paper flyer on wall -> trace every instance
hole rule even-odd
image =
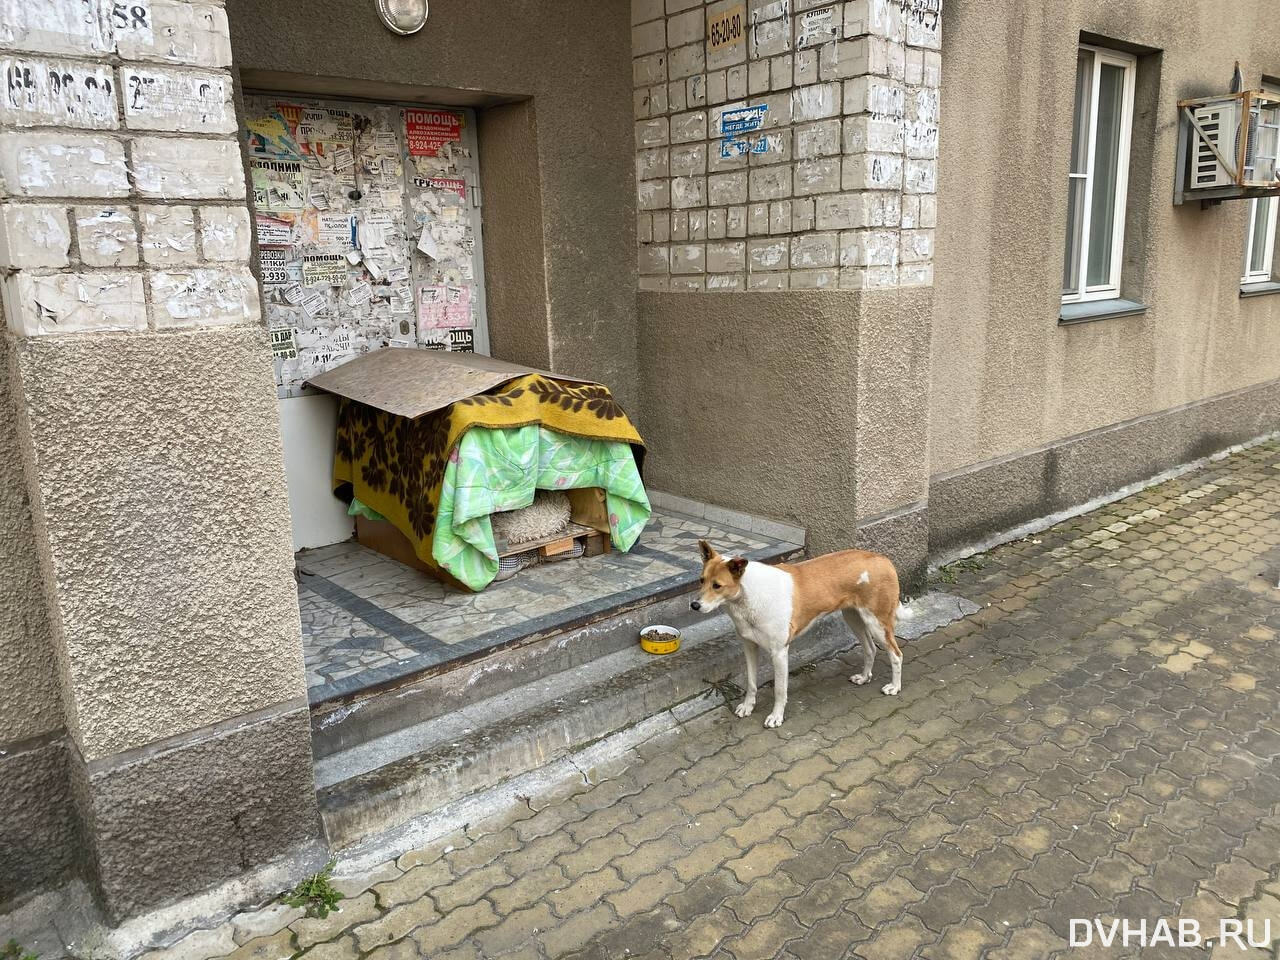
[[[290,279],[287,260],[288,254],[284,249],[262,247],[259,251],[259,263],[263,285],[279,285],[289,283]]]
[[[383,130],[374,132],[370,145],[374,153],[398,155],[400,150],[399,139],[395,131]]]
[[[254,206],[256,210],[275,211],[301,211],[306,206],[302,167],[300,162],[251,157],[250,168]]]
[[[404,114],[408,152],[410,156],[438,156],[443,145],[461,141],[462,116],[449,111],[424,109],[405,109]]]
[[[269,330],[269,335],[273,354],[276,358],[285,359],[296,358],[297,350],[294,331],[290,329]]]
[[[440,285],[425,285],[419,289],[419,329],[470,327],[473,325],[471,306],[471,291],[468,286]]]
[[[354,219],[348,211],[323,211],[309,210],[302,216],[302,243],[319,246],[354,246]]]
[[[440,260],[440,255],[438,245],[432,232],[430,223],[423,224],[416,249],[433,260]]]
[[[304,284],[309,287],[318,285],[341,286],[346,282],[348,266],[344,255],[339,254],[321,254],[303,257],[303,274]]]
[[[382,212],[370,212],[361,216],[358,231],[360,247],[365,250],[374,250],[385,249],[392,242],[396,230],[397,218],[388,213]]]
[[[305,292],[301,305],[307,318],[313,321],[320,316],[329,312],[329,298],[325,293],[315,290]]]
[[[272,216],[259,213],[255,217],[259,246],[290,246],[294,241],[294,219],[290,216]]]
[[[346,301],[353,306],[360,306],[370,302],[372,295],[372,288],[368,283],[358,282],[346,292]]]

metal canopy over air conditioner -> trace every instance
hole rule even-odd
[[[1179,101],[1179,134],[1174,202],[1177,206],[1191,199],[1207,200],[1242,199],[1280,194],[1280,98],[1260,91],[1244,91]]]

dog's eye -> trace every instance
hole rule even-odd
[[[721,583],[716,582],[712,584],[713,588],[714,589],[718,590],[722,588],[722,587]]]

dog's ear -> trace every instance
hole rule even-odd
[[[726,565],[731,575],[736,579],[740,579],[744,572],[748,561],[744,558],[733,558],[728,560]]]
[[[705,540],[699,540],[698,544],[704,563],[709,561],[717,555],[715,549]]]

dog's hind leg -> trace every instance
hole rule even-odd
[[[887,695],[897,695],[901,689],[901,672],[903,656],[895,637],[891,619],[888,624],[882,626],[885,646],[890,660],[892,671],[891,681],[882,687],[882,692]]]
[[[871,678],[875,657],[875,645],[861,615],[857,609],[850,608],[842,611],[842,616],[855,636],[861,641],[863,656],[863,666],[860,672],[849,677],[852,683],[860,685],[866,684]]]
[[[757,648],[755,643],[749,640],[743,639],[742,643],[746,667],[747,683],[745,697],[734,710],[735,715],[739,717],[746,717],[752,713],[755,705],[757,690]]]

